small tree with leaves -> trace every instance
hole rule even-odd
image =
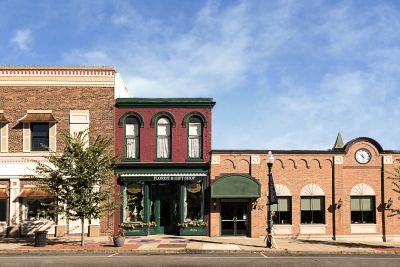
[[[41,188],[51,193],[55,196],[55,208],[58,214],[64,214],[69,220],[80,220],[81,224],[81,245],[84,246],[84,239],[85,219],[88,220],[99,218],[106,213],[109,217],[115,206],[115,200],[113,170],[115,163],[115,158],[110,147],[112,143],[112,139],[101,136],[97,136],[95,140],[91,145],[87,147],[88,131],[84,131],[73,135],[64,132],[59,135],[64,145],[63,153],[51,152],[47,158],[50,163],[37,163],[36,170],[39,176],[38,183]]]
[[[400,167],[396,168],[395,169],[393,175],[390,177],[388,178],[392,180],[392,184],[394,185],[393,191],[395,191],[400,197]],[[389,208],[390,212],[391,210],[391,214],[389,214],[389,216],[393,216],[400,215],[400,209],[393,208]]]

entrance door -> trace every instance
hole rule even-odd
[[[151,220],[156,221],[155,234],[167,234],[174,235],[178,233],[178,228],[177,224],[179,221],[179,183],[155,183],[151,185],[152,194],[151,195],[152,204],[151,211]]]
[[[244,236],[248,235],[248,203],[244,202],[221,202],[221,235],[236,236]]]

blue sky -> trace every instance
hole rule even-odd
[[[345,142],[360,136],[374,137],[385,149],[400,149],[400,1],[269,1],[263,0],[233,1],[168,0],[114,1],[34,1],[2,0],[0,4],[0,65],[113,65],[120,72],[133,97],[213,97],[217,102],[213,115],[213,149],[328,149],[332,147],[338,131],[342,132]]]

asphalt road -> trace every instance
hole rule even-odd
[[[189,266],[210,266],[227,267],[242,266],[249,267],[258,266],[269,267],[280,266],[284,267],[297,266],[333,266],[337,267],[356,266],[381,267],[400,266],[400,255],[317,255],[319,256],[308,255],[302,256],[298,255],[278,256],[266,255],[259,252],[254,254],[216,254],[194,255],[181,255],[177,254],[171,255],[138,255],[120,254],[98,255],[0,255],[0,266],[5,267],[24,266],[22,267],[41,266],[62,267],[66,266],[70,267],[77,266],[91,267],[112,266]]]

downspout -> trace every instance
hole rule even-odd
[[[384,157],[382,157],[381,176],[381,201],[382,219],[382,228],[383,242],[386,242],[386,228],[385,211],[386,207],[385,202],[385,197],[384,192],[385,192],[384,188],[385,183],[384,182]]]
[[[332,239],[335,240],[336,240],[336,211],[335,192],[335,157],[333,157],[332,170],[332,208],[332,225],[333,235]]]

